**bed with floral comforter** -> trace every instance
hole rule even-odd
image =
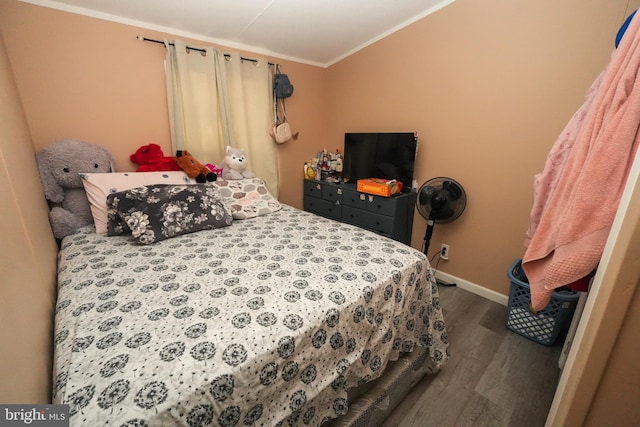
[[[380,235],[285,206],[280,211],[234,222],[230,226],[180,235],[149,245],[141,245],[128,236],[107,237],[88,227],[64,239],[59,255],[58,294],[55,328],[54,403],[70,404],[70,426],[204,426],[317,425],[347,413],[347,389],[380,377],[389,361],[397,359],[400,353],[428,347],[430,363],[437,367],[448,358],[447,336],[432,270],[423,253]]]

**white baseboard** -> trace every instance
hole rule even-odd
[[[436,278],[448,283],[455,283],[458,287],[503,305],[508,306],[508,295],[504,295],[471,282],[465,280],[449,274],[440,271],[436,271]]]

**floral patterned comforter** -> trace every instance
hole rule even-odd
[[[138,245],[128,236],[105,237],[88,228],[64,239],[59,255],[58,280],[59,291],[56,312],[53,402],[70,404],[70,426],[166,426],[319,425],[348,411],[346,389],[380,377],[388,361],[419,346],[429,348],[431,361],[437,367],[448,357],[447,336],[432,271],[424,254],[400,243],[350,225],[339,223],[285,206],[279,212],[235,222],[229,227],[187,234],[145,246]]]

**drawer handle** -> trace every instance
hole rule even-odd
[[[381,209],[382,207],[379,203],[377,206],[378,209]]]

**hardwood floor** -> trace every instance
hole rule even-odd
[[[559,377],[558,359],[562,348],[562,339],[558,339],[555,345],[550,347],[544,346],[507,330],[504,325],[507,308],[499,304],[459,288],[439,286],[439,290],[448,333],[452,356],[437,375],[424,377],[387,419],[381,427],[461,427],[465,426],[482,427],[499,427],[503,426],[532,427],[543,426],[552,401]]]

